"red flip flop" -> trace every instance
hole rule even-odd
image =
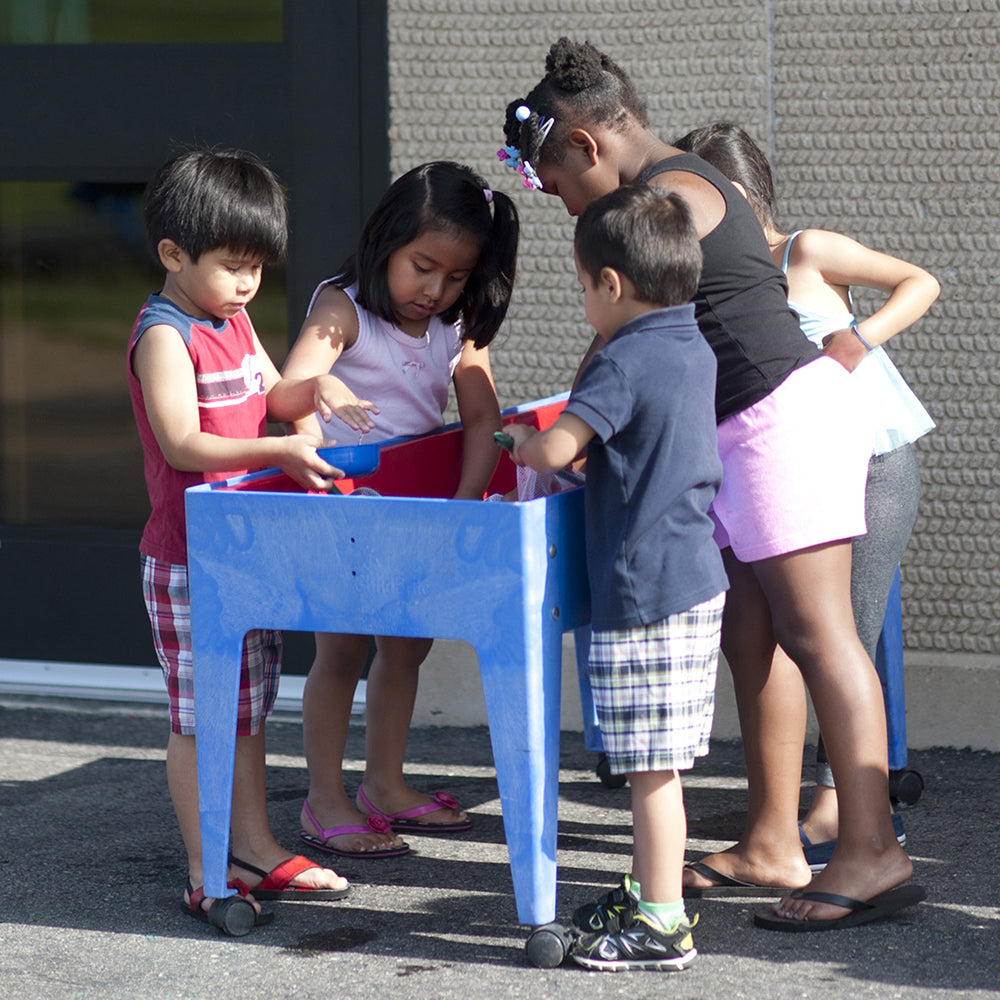
[[[291,858],[281,863],[268,872],[230,855],[228,863],[261,876],[262,880],[258,885],[251,888],[250,892],[259,900],[338,900],[348,895],[350,888],[337,889],[297,887],[290,884],[295,878],[307,870],[322,867],[300,855]]]

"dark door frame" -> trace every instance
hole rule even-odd
[[[249,149],[263,158],[287,185],[291,230],[288,266],[289,338],[298,330],[310,292],[352,249],[361,224],[389,181],[387,0],[284,0],[282,41],[269,44],[0,45],[0,94],[6,95],[0,122],[0,181],[145,182],[160,163],[184,149],[207,146]],[[0,658],[144,665],[155,663],[138,583],[137,532],[80,527],[0,526],[0,606],[5,608],[5,627],[0,632]]]

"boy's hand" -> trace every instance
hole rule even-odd
[[[320,437],[306,434],[295,434],[282,439],[286,453],[279,463],[282,470],[301,486],[309,490],[327,491],[332,488],[334,480],[345,477],[343,471],[329,464],[318,455],[317,448],[322,446],[324,442]]]
[[[510,453],[513,461],[518,465],[524,465],[518,454],[520,448],[527,441],[538,433],[537,429],[523,424],[519,424],[515,423],[504,426],[504,431],[508,436],[512,438],[514,443]]]
[[[313,405],[324,421],[329,421],[330,417],[335,415],[350,427],[362,434],[373,430],[375,425],[367,411],[379,413],[379,409],[372,401],[358,399],[341,379],[328,375],[317,377]]]

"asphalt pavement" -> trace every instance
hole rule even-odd
[[[641,998],[791,1000],[802,998],[979,998],[1000,996],[1000,754],[950,749],[910,752],[909,766],[922,774],[926,789],[904,817],[917,882],[927,887],[928,901],[878,924],[830,933],[787,935],[754,928],[750,914],[773,897],[700,900],[695,938],[700,957],[684,973],[593,973],[571,965],[542,970],[529,965],[523,948],[529,930],[517,924],[488,732],[481,728],[422,728],[411,731],[407,770],[413,786],[451,791],[476,818],[473,830],[459,835],[409,837],[414,852],[404,858],[335,864],[352,881],[353,891],[343,902],[276,903],[276,922],[241,939],[226,938],[180,912],[185,876],[182,846],[167,795],[164,764],[166,724],[161,710],[142,706],[18,699],[0,703],[0,865],[0,996],[69,1000],[201,1000],[255,996],[271,1000],[434,998],[462,1000]],[[559,912],[564,916],[617,881],[630,862],[629,789],[610,790],[594,777],[595,759],[577,733],[565,733],[562,740],[559,841]],[[745,788],[739,743],[718,743],[685,781],[691,857],[732,842],[745,818]],[[300,722],[287,715],[268,724],[269,810],[278,839],[298,851],[298,812],[307,787]],[[363,727],[352,726],[345,770],[354,785],[362,772]]]

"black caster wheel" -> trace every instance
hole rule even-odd
[[[538,926],[530,935],[525,946],[526,955],[531,964],[540,968],[554,968],[562,964],[570,950],[577,935],[575,931],[557,922]]]
[[[257,915],[251,903],[240,895],[236,895],[217,900],[211,904],[207,914],[208,922],[219,929],[222,934],[235,937],[241,937],[249,934],[257,922]]]
[[[919,772],[911,770],[890,771],[889,787],[891,800],[896,808],[902,810],[916,804],[922,793],[924,786],[924,782]]]
[[[615,774],[611,772],[609,763],[606,755],[602,751],[599,755],[595,770],[595,774],[604,786],[611,789],[623,788],[627,781],[627,776],[623,774]]]

